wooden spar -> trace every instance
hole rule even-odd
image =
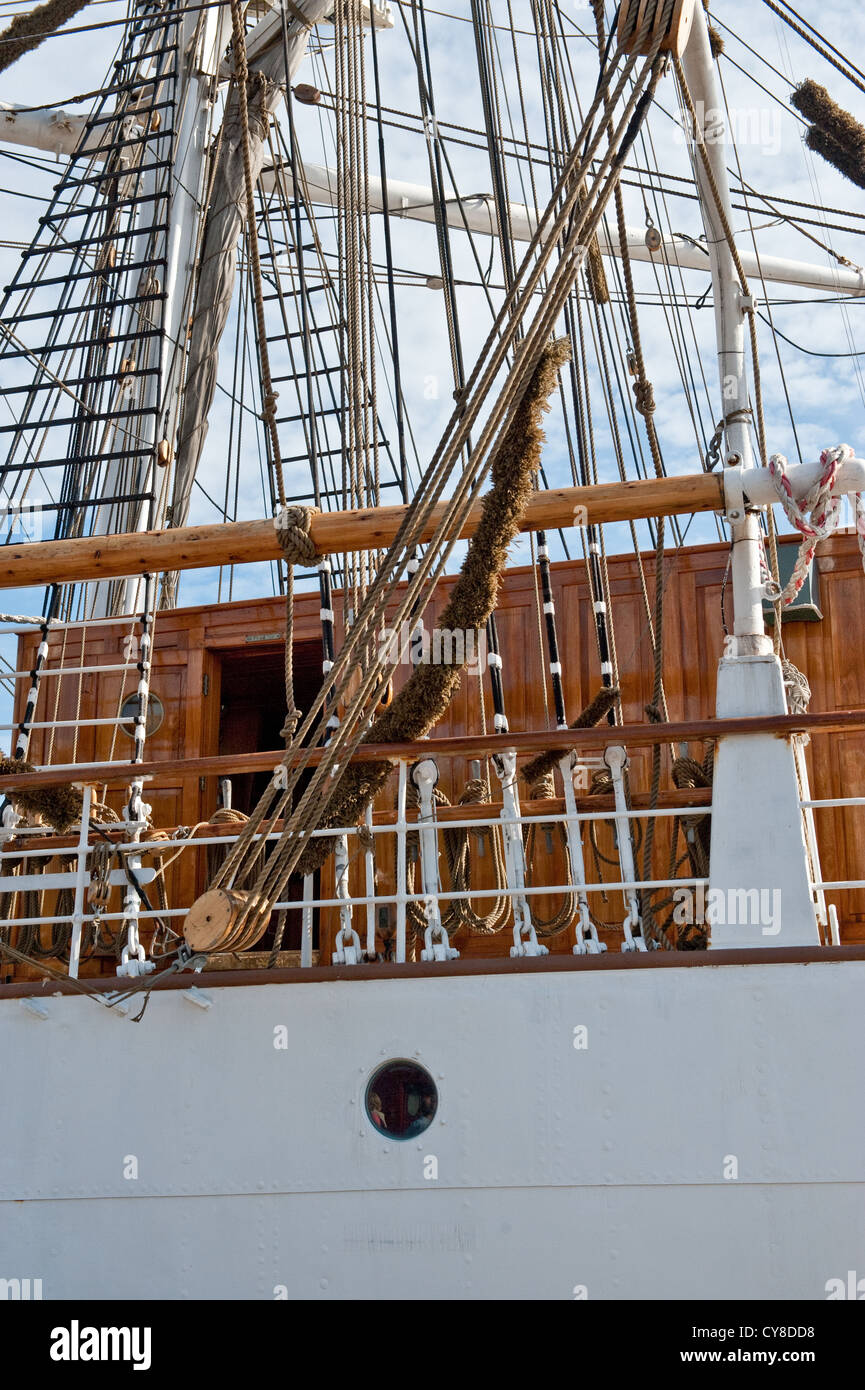
[[[406,743],[360,745],[350,761],[414,760],[421,756],[438,758],[473,757],[510,747],[521,755],[553,749],[566,753],[572,748],[597,751],[614,744],[648,748],[660,743],[714,740],[724,735],[772,734],[780,738],[806,733],[848,732],[865,726],[865,711],[842,710],[823,713],[694,720],[676,723],[648,723],[575,729],[546,730],[487,735],[468,735]],[[254,753],[165,760],[115,766],[83,764],[61,770],[48,766],[37,771],[0,777],[0,792],[56,784],[126,785],[133,770],[137,777],[152,779],[190,775],[215,776],[272,770],[284,759],[284,749]],[[303,750],[311,765],[317,765],[327,750]]]
[[[0,549],[0,589],[271,561],[281,555],[273,520],[257,520],[145,532],[11,545]],[[591,523],[600,524],[650,517],[724,510],[723,487],[719,474],[698,474],[539,491],[532,497],[520,527],[522,531],[547,530]],[[393,541],[408,509],[402,505],[315,514],[310,534],[320,554],[386,549]],[[483,507],[480,499],[473,507],[459,536],[469,537],[476,527]],[[421,539],[429,541],[448,503],[439,503]]]

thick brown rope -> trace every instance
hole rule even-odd
[[[558,381],[559,370],[570,358],[570,343],[564,338],[546,348],[510,426],[494,455],[490,479],[491,487],[484,499],[482,515],[450,598],[439,618],[440,630],[467,635],[483,629],[496,604],[501,573],[506,566],[508,549],[532,492],[532,480],[539,467],[543,434],[540,421]],[[444,714],[461,678],[461,666],[444,662],[419,664],[385,713],[376,719],[362,741],[367,743],[412,742],[424,736]],[[386,783],[394,764],[385,761],[350,765],[321,824],[325,827],[354,824]],[[297,865],[298,872],[311,873],[322,864],[335,846],[331,839],[318,838],[308,843]]]
[[[0,71],[6,70],[25,54],[37,48],[88,4],[90,0],[49,0],[28,13],[16,16],[11,23],[0,35]]]
[[[860,187],[865,187],[865,128],[833,100],[828,90],[809,78],[799,85],[790,98],[790,102],[811,124],[805,139],[806,145],[828,161],[853,183]]]

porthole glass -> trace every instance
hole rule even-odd
[[[140,696],[135,693],[130,695],[123,701],[120,712],[120,727],[125,734],[134,737],[135,726],[134,722],[140,708]],[[146,735],[149,737],[159,729],[164,719],[164,705],[157,695],[150,693],[147,701]]]
[[[398,1140],[408,1140],[420,1135],[430,1126],[436,1114],[438,1103],[437,1089],[430,1073],[414,1062],[401,1059],[387,1062],[378,1068],[369,1080],[366,1090],[365,1102],[367,1115],[374,1128],[385,1137]]]

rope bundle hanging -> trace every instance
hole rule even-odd
[[[71,785],[59,785],[55,786],[35,787],[31,790],[18,787],[8,793],[8,799],[19,814],[37,815],[59,833],[63,834],[80,820],[83,804],[82,792]],[[0,776],[32,773],[38,770],[34,765],[21,759],[8,757],[0,753]]]
[[[27,53],[37,48],[88,4],[90,0],[47,0],[47,2],[22,15],[18,15],[0,35],[0,71],[6,70]]]
[[[693,870],[699,876],[709,876],[711,824],[708,813],[685,817],[677,818],[677,823],[688,833],[689,853]],[[702,763],[688,756],[681,756],[673,761],[672,778],[677,790],[711,789],[713,783],[714,749],[711,745]],[[676,838],[674,828],[673,846]]]
[[[857,186],[865,188],[865,127],[835,102],[826,89],[811,79],[807,79],[798,86],[790,97],[790,102],[811,124],[804,139],[807,147],[820,155]]]

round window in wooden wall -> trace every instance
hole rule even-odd
[[[120,712],[120,722],[119,727],[126,734],[134,738],[135,720],[140,708],[140,696],[135,693],[130,695],[123,701]],[[146,734],[148,738],[159,729],[163,722],[165,713],[163,704],[159,697],[151,692],[147,703]]]
[[[438,1092],[431,1075],[425,1068],[410,1060],[399,1059],[389,1061],[376,1069],[368,1083],[365,1096],[366,1112],[371,1124],[383,1136],[398,1140],[409,1140],[423,1133],[432,1123],[438,1107]]]

